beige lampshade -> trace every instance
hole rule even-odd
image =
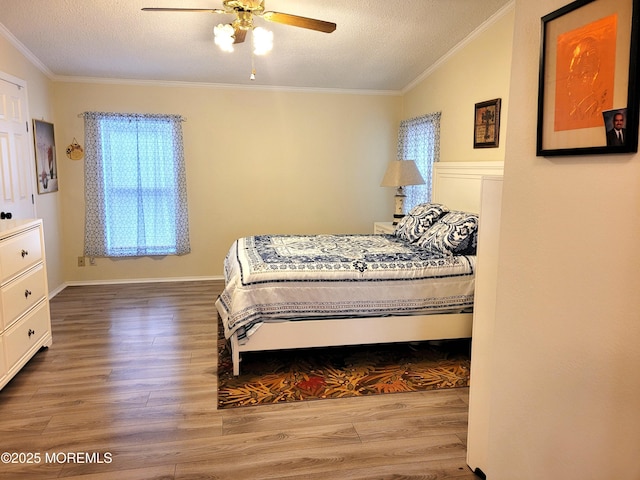
[[[392,187],[425,184],[425,182],[416,165],[414,160],[396,160],[390,162],[382,181],[381,186]]]

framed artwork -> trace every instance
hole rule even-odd
[[[638,34],[640,26],[640,0],[577,0],[543,17],[542,22],[538,106],[536,155],[541,156],[581,155],[637,152],[638,144]],[[614,122],[625,131],[615,136],[621,140],[613,141]]]
[[[501,98],[491,100],[475,104],[474,127],[474,148],[485,148],[498,147],[499,143]]]
[[[38,190],[39,194],[55,192],[58,191],[58,175],[54,131],[54,124],[43,121],[34,119],[33,124],[36,170]]]

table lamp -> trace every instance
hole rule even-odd
[[[390,187],[397,187],[395,198],[395,209],[393,225],[397,225],[398,221],[405,216],[404,205],[406,197],[404,187],[408,185],[413,185],[426,184],[416,165],[415,161],[411,160],[396,160],[390,162],[381,183],[381,186]]]

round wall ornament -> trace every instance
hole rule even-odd
[[[82,146],[78,144],[75,137],[72,142],[66,149],[66,153],[67,157],[73,160],[81,160],[84,156],[84,152]]]

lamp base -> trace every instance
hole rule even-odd
[[[405,216],[404,209],[405,202],[406,196],[402,187],[399,187],[397,192],[395,196],[395,211],[393,217],[393,226],[397,225],[400,220]]]

